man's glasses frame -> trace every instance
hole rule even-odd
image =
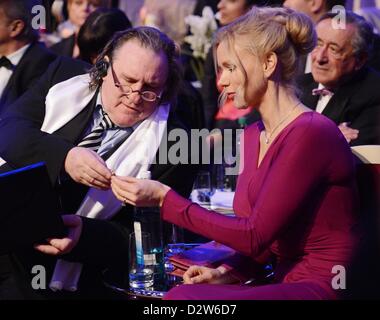
[[[137,92],[141,95],[142,99],[148,102],[154,102],[158,99],[161,99],[162,96],[161,93],[159,95],[152,91],[146,91],[134,90],[128,85],[121,85],[116,74],[113,67],[113,65],[111,62],[110,66],[113,79],[115,87],[117,87],[124,94],[122,95],[128,96],[133,93]]]

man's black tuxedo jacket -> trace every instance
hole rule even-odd
[[[47,69],[51,62],[56,59],[56,55],[45,47],[42,43],[33,42],[24,54],[19,63],[16,67],[4,90],[0,100],[0,114],[2,114],[8,107],[11,104],[34,84],[38,79]]]
[[[343,122],[349,122],[349,126],[359,130],[359,137],[351,142],[352,146],[358,145],[375,144],[380,144],[380,74],[369,68],[363,68],[353,76],[350,80],[343,84],[335,91],[333,96],[323,111],[322,114],[334,121],[338,125]],[[316,108],[319,96],[312,96],[312,89],[317,88],[319,84],[314,81],[311,73],[300,76],[298,83],[301,91],[301,101],[308,107],[314,109]]]
[[[0,124],[0,157],[6,160],[7,164],[0,167],[0,171],[5,171],[41,161],[46,162],[51,181],[55,183],[63,171],[64,161],[68,151],[76,145],[91,118],[96,101],[94,97],[87,107],[62,128],[52,134],[47,134],[40,131],[45,112],[45,98],[50,88],[56,84],[77,75],[85,73],[89,66],[81,62],[66,58],[58,58],[34,87],[18,100],[6,114]],[[123,268],[122,273],[126,272],[128,256],[128,237],[132,225],[131,216],[132,206],[126,206],[110,221],[101,221],[94,219],[83,219],[84,223],[81,239],[78,245],[67,258],[76,261],[81,261],[100,268],[109,267],[113,264],[119,268]],[[153,164],[150,169],[152,178],[168,185],[184,196],[188,196],[191,190],[197,167],[193,165],[179,164],[175,165],[167,164]],[[64,208],[66,213],[74,213],[88,188],[73,182],[70,188],[64,188]],[[168,130],[175,128],[183,128],[180,122],[176,120],[175,115],[171,114],[168,121]],[[86,271],[85,267],[81,280],[85,277]],[[94,280],[90,279],[87,283],[94,284]],[[174,142],[167,142],[169,148]],[[94,272],[86,270],[88,274]],[[160,149],[165,144],[161,143]],[[24,252],[22,256],[28,256]],[[27,265],[28,261],[23,262]],[[24,260],[21,256],[20,260]]]

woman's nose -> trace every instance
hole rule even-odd
[[[217,85],[223,87],[223,88],[226,87],[230,84],[229,78],[226,73],[222,71],[219,75],[217,83]]]

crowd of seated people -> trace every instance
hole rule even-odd
[[[0,299],[41,299],[117,298],[116,294],[104,286],[104,278],[125,287],[128,264],[129,235],[133,230],[132,212],[134,206],[160,206],[162,219],[204,239],[216,240],[236,250],[236,260],[213,269],[194,265],[184,275],[185,282],[193,286],[180,286],[167,294],[166,299],[324,299],[351,298],[331,289],[331,268],[335,263],[349,267],[353,259],[368,254],[358,251],[362,227],[371,231],[366,241],[375,240],[378,232],[368,221],[361,226],[355,183],[355,164],[349,147],[364,145],[380,145],[379,40],[371,24],[358,14],[345,10],[345,28],[333,27],[341,12],[332,10],[335,5],[346,6],[345,0],[330,1],[287,0],[282,4],[277,1],[219,0],[189,0],[172,7],[164,13],[172,16],[150,26],[141,26],[155,9],[162,13],[164,2],[136,1],[136,17],[127,16],[126,1],[92,0],[61,0],[60,24],[53,14],[47,14],[49,29],[33,26],[34,6],[42,4],[49,10],[58,8],[51,2],[36,0],[0,0],[0,174],[41,161],[46,164],[51,183],[60,195],[64,222],[69,232],[65,239],[50,239],[45,243],[26,251],[0,254]],[[244,126],[241,166],[234,202],[234,219],[210,212],[187,200],[200,167],[199,163],[192,163],[190,154],[177,163],[160,163],[160,156],[178,142],[165,133],[178,128],[187,133],[188,145],[192,144],[191,129],[236,129]],[[186,59],[180,59],[185,37],[190,31],[183,18],[190,14],[201,15],[205,6],[211,7],[218,18],[218,30],[207,39],[213,44],[205,60],[201,60],[205,73],[200,82],[194,83]],[[236,285],[250,276],[245,267],[269,257],[276,262],[275,281],[266,287],[248,288]],[[37,263],[46,265],[53,290],[35,292],[28,287],[31,266]],[[144,168],[152,171],[152,181],[136,179]],[[67,292],[67,273],[73,280],[75,292]],[[154,137],[140,140],[145,129],[151,132]],[[360,268],[354,260],[353,283]],[[94,205],[92,199],[104,203],[101,207]],[[144,152],[145,167],[139,163]],[[61,40],[53,44],[49,39]]]

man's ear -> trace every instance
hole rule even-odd
[[[105,78],[107,75],[110,64],[108,56],[105,56],[95,64],[95,68],[97,69],[99,77],[101,78]]]
[[[273,74],[275,72],[278,61],[277,55],[273,52],[269,52],[266,56],[265,55],[262,62],[264,75],[268,80]]]
[[[310,11],[314,14],[322,12],[320,11],[325,11],[326,1],[327,0],[310,0],[308,1],[306,0],[310,9]]]
[[[23,31],[25,27],[25,25],[24,21],[18,19],[13,21],[12,21],[9,26],[10,30],[10,34],[8,35],[12,38],[15,38],[20,35]]]

